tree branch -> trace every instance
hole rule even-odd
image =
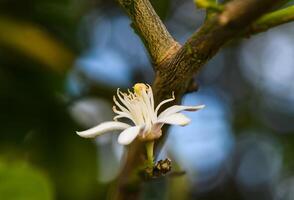
[[[246,33],[248,35],[254,34],[262,32],[279,25],[290,22],[290,21],[294,21],[294,5],[293,5],[280,10],[275,11],[271,13],[265,15],[260,18],[249,27]]]
[[[260,18],[261,16],[280,3],[285,0],[236,0],[228,2],[224,7],[222,12],[216,14],[207,20],[197,32],[195,32],[182,48],[170,35],[156,14],[148,0],[118,0],[131,18],[134,26],[144,43],[150,54],[155,66],[156,74],[155,80],[152,87],[154,92],[155,102],[157,103],[169,97],[174,90],[178,101],[181,97],[190,87],[192,78],[211,57],[215,55],[220,48],[227,42],[243,33],[247,30],[254,21],[259,18],[258,24],[269,23],[268,19],[278,19],[277,15],[264,18]],[[129,152],[127,156],[126,163],[119,176],[115,193],[115,199],[137,199],[139,190],[131,190],[133,196],[129,197],[129,186],[133,186],[134,182],[132,177],[136,176],[138,167],[142,161],[140,161],[144,146],[143,144],[134,143],[129,146]],[[279,24],[276,22],[270,24],[268,27]],[[137,188],[141,185],[134,181]]]
[[[139,166],[141,166],[144,161],[144,146],[140,141],[136,141],[130,145],[126,153],[126,157],[124,162],[125,162],[117,179],[117,181],[114,186],[113,191],[111,191],[110,198],[108,199],[115,200],[135,200],[139,198],[141,183],[139,175],[137,174],[139,170]]]
[[[192,36],[178,52],[172,60],[167,65],[159,67],[156,73],[156,78],[154,84],[153,83],[154,92],[157,102],[170,96],[171,92],[174,91],[178,98],[185,93],[193,77],[210,58],[215,55],[222,46],[229,41],[242,33],[250,24],[283,0],[234,0],[226,4],[222,12],[207,20],[197,32],[192,35]]]
[[[124,9],[131,19],[133,23],[133,27],[144,43],[151,57],[153,62],[156,66],[162,63],[168,57],[178,50],[180,46],[172,37],[169,33],[150,3],[149,0],[118,0],[120,4]]]

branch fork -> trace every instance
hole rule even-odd
[[[214,7],[218,6],[217,12],[207,18],[203,25],[188,39],[186,43],[182,46],[172,37],[154,10],[149,0],[117,0],[132,20],[132,25],[136,32],[140,37],[150,55],[156,74],[152,87],[154,91],[155,103],[157,104],[168,97],[174,91],[178,102],[182,95],[193,88],[193,78],[206,63],[210,59],[215,55],[224,44],[233,39],[261,32],[278,25],[289,22],[294,20],[294,5],[268,14],[268,12],[285,2],[282,0],[239,0],[229,1],[225,4],[220,6],[213,0],[195,0],[199,3],[210,3],[200,5],[206,5],[207,13],[211,8],[211,4]],[[142,164],[142,152],[144,152],[144,145],[137,142],[128,147],[128,152],[126,162],[118,178],[115,199],[138,199],[139,190],[130,197],[125,188],[134,183],[134,173],[140,164]],[[153,171],[157,167],[162,169],[162,164],[171,163],[166,160],[154,165],[153,160],[153,144],[147,148],[149,164],[153,166]],[[141,184],[136,184],[138,188]]]

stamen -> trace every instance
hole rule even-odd
[[[168,99],[167,99],[163,101],[157,106],[155,110],[155,111],[156,116],[161,106],[167,103],[175,100],[175,96],[173,91],[172,94],[172,98]]]
[[[135,95],[136,93],[138,96],[142,96],[141,95],[142,92],[147,90],[148,88],[145,84],[141,83],[136,83],[138,84],[135,84],[133,88],[134,88]]]

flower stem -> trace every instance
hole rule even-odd
[[[155,141],[149,141],[151,142],[147,142],[146,145],[146,149],[147,155],[148,165],[151,167],[153,167],[153,160],[154,162],[153,158],[154,142]]]

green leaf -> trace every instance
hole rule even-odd
[[[10,18],[0,16],[0,46],[5,47],[9,49],[14,50],[39,63],[44,65],[52,70],[59,72],[64,72],[71,66],[74,59],[74,54],[66,47],[62,43],[56,39],[49,33],[39,26],[30,22],[25,21],[17,20]]]
[[[11,163],[4,162],[0,160],[0,199],[7,200],[50,200],[54,199],[53,190],[50,182],[47,177],[38,170],[34,168],[23,162]]]

